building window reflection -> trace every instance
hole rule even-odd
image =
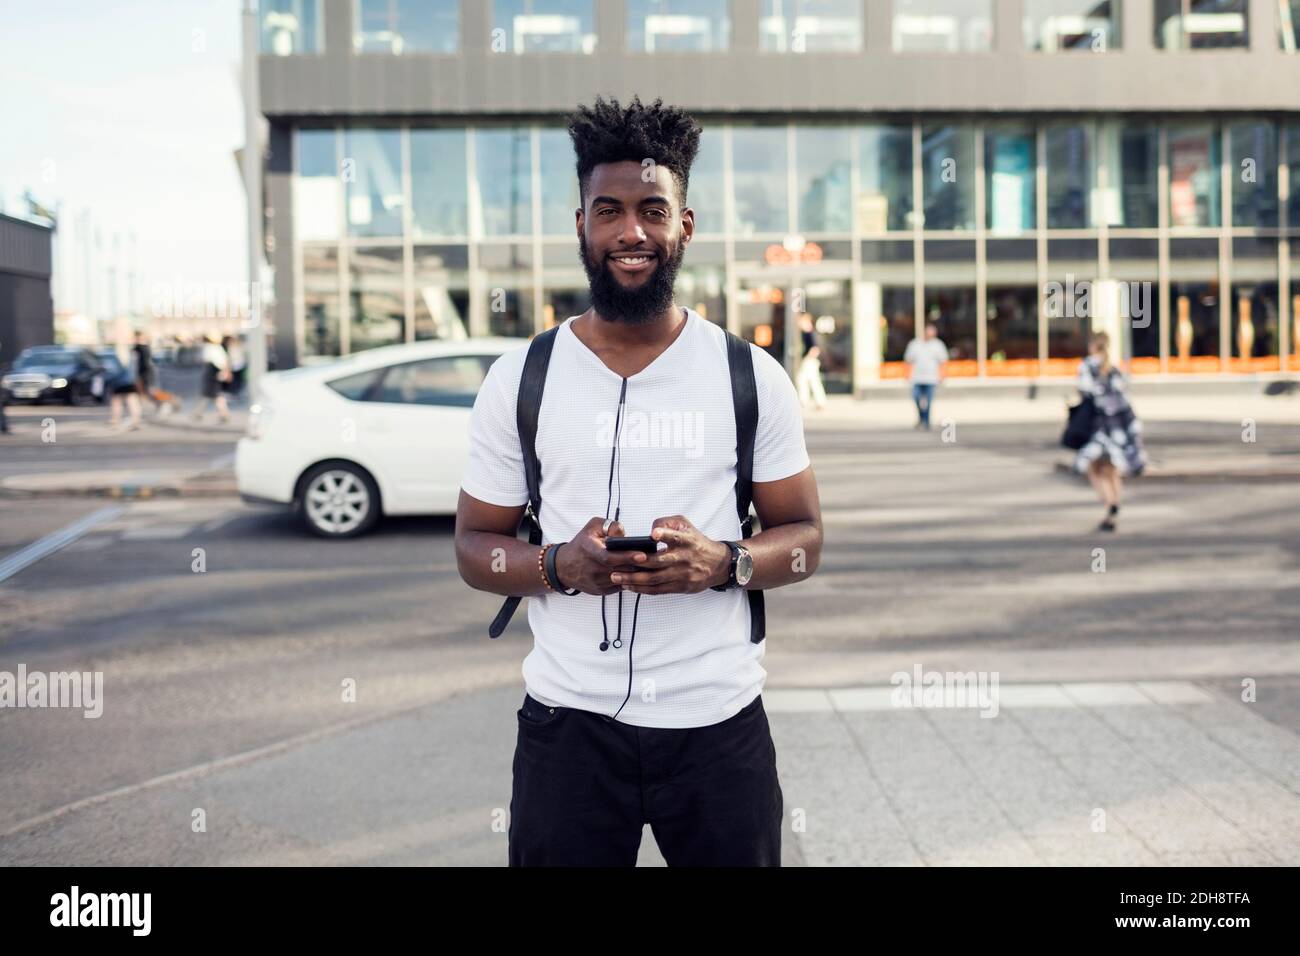
[[[1281,48],[1287,53],[1296,53],[1300,45],[1300,0],[1279,0],[1279,36]]]
[[[414,311],[413,318],[414,336],[415,340],[436,339],[460,340],[468,337],[470,331],[468,249],[465,245],[449,246],[415,246],[414,251]]]
[[[543,234],[573,236],[577,233],[575,212],[580,205],[579,186],[576,174],[576,158],[566,129],[547,129],[539,130],[539,155],[540,177],[544,187],[541,192]]]
[[[351,129],[346,131],[342,175],[346,186],[346,209],[349,235],[355,237],[399,237],[403,235],[404,190],[402,181],[401,132],[396,129],[373,130]]]
[[[1120,48],[1120,0],[1024,0],[1023,27],[1026,49],[1050,53],[1071,50],[1103,52]]]
[[[785,126],[771,127],[735,127],[732,132],[733,175],[735,230],[740,236],[758,233],[788,233],[790,229],[788,208],[787,157],[787,130]]]
[[[1158,196],[1159,130],[1154,124],[1122,121],[1106,121],[1101,125],[1102,159],[1107,169],[1108,186],[1100,191],[1093,212],[1094,224],[1099,225],[1103,222],[1111,226],[1125,228],[1155,228],[1158,224],[1159,201]]]
[[[386,246],[376,248],[356,247],[349,249],[350,297],[350,315],[351,319],[349,349],[353,352],[375,347],[400,343],[405,340],[405,304],[402,248]]]
[[[851,136],[848,128],[825,126],[796,126],[795,147],[797,178],[799,192],[796,232],[849,232],[851,228]]]
[[[279,56],[321,53],[324,47],[321,12],[319,0],[261,0],[259,8],[261,15],[261,36],[260,49],[263,54]]]
[[[1227,124],[1232,194],[1232,226],[1237,227],[1256,227],[1270,228],[1278,226],[1277,138],[1275,124],[1263,121],[1248,120]]]
[[[1234,48],[1245,48],[1249,46],[1249,0],[1155,0],[1155,44],[1157,48],[1175,51]]]
[[[861,126],[858,130],[858,192],[855,205],[859,230],[867,234],[913,229],[912,131],[911,124]]]
[[[1031,231],[1035,228],[1036,191],[1035,184],[1036,154],[1034,130],[1025,124],[990,126],[985,133],[985,163],[987,226],[993,235],[1011,235]]]
[[[354,48],[358,54],[373,53],[395,55],[414,52],[433,53],[454,53],[458,51],[460,27],[459,16],[460,0],[355,0]]]
[[[334,129],[299,129],[296,140],[297,175],[295,179],[295,226],[299,241],[334,240],[340,239],[340,201],[342,186],[339,168],[337,134]]]
[[[892,0],[892,49],[897,52],[982,52],[992,49],[993,29],[993,0]]]
[[[1047,228],[1052,229],[1081,229],[1098,224],[1092,220],[1092,205],[1095,179],[1090,127],[1082,125],[1049,124],[1045,132],[1045,164],[1047,177]]]
[[[682,52],[705,53],[726,51],[730,44],[730,0],[627,0],[627,49],[632,52]]]
[[[487,236],[511,236],[532,234],[531,132],[527,127],[511,128],[480,129],[475,132],[475,162],[479,215],[483,234]]]
[[[493,34],[493,51],[521,54],[544,53],[573,53],[590,54],[595,51],[597,39],[592,0],[492,0]]]
[[[862,5],[860,0],[763,0],[762,13],[759,27],[760,49],[767,52],[859,52],[862,48]]]
[[[305,358],[336,356],[340,354],[340,317],[341,301],[338,247],[305,246],[302,251],[302,273],[304,318],[302,353]]]
[[[925,230],[973,230],[975,226],[975,196],[974,181],[976,172],[973,129],[965,125],[943,125],[922,127],[922,173],[924,226]]]
[[[410,133],[410,172],[412,196],[412,234],[415,239],[468,236],[468,212],[466,134],[463,129],[413,129]]]
[[[1217,128],[1212,124],[1171,126],[1168,133],[1170,223],[1176,227],[1210,227],[1220,225],[1220,142]]]

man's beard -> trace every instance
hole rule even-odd
[[[685,253],[685,243],[679,243],[675,254],[668,260],[657,259],[657,264],[650,276],[637,287],[628,288],[613,274],[612,267],[607,257],[594,266],[590,260],[584,234],[579,234],[579,254],[589,281],[592,303],[598,315],[604,319],[635,325],[651,322],[672,307],[675,280]]]

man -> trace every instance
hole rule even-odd
[[[516,399],[527,346],[503,355],[489,370],[473,409],[470,458],[460,496],[455,537],[459,571],[468,585],[498,594],[530,596],[528,618],[535,642],[523,665],[526,693],[517,717],[509,839],[510,865],[634,865],[647,822],[669,865],[779,865],[783,807],[770,731],[761,701],[763,643],[752,643],[746,587],[769,590],[810,577],[820,562],[822,531],[817,489],[805,446],[798,397],[779,363],[750,344],[760,408],[753,457],[753,503],[764,530],[743,541],[736,505],[736,427],[725,335],[721,329],[673,301],[674,280],[695,228],[694,211],[686,206],[689,173],[702,130],[683,110],[635,100],[626,107],[599,99],[570,117],[582,206],[575,211],[578,251],[588,276],[592,307],[558,326],[538,420],[536,448],[541,470],[542,549],[514,537],[529,497],[516,424]],[[652,555],[608,550],[608,538],[652,535],[660,549]],[[554,584],[544,568],[549,548],[554,548]]]
[[[939,339],[937,326],[933,323],[926,323],[924,340],[913,339],[905,349],[904,359],[911,367],[912,396],[920,418],[915,428],[930,429],[930,412],[936,386],[946,379],[946,364],[949,359],[949,353],[944,343]]]

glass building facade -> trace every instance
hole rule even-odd
[[[1277,371],[1299,337],[1281,327],[1284,315],[1300,316],[1300,279],[1287,257],[1300,239],[1300,155],[1300,123],[1238,116],[1157,122],[1144,118],[926,118],[857,122],[748,122],[700,117],[705,130],[687,201],[696,212],[696,233],[678,278],[679,300],[784,359],[791,310],[810,312],[825,342],[824,374],[834,390],[903,375],[902,353],[921,321],[934,321],[951,350],[953,377],[1072,375],[1097,318],[1122,318],[1135,373]],[[383,344],[462,335],[529,336],[587,308],[586,278],[577,254],[574,214],[579,202],[573,150],[563,127],[543,124],[450,126],[402,125],[301,128],[296,132],[295,217],[302,295],[303,356],[332,356]],[[1291,193],[1278,190],[1285,173]]]

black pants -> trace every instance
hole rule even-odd
[[[784,801],[777,778],[774,747],[761,695],[731,718],[715,725],[684,729],[641,728],[617,722],[606,716],[572,708],[549,708],[527,695],[517,715],[518,733],[514,762],[509,834],[510,866],[635,866],[644,825],[648,823],[669,866],[779,866]]]

